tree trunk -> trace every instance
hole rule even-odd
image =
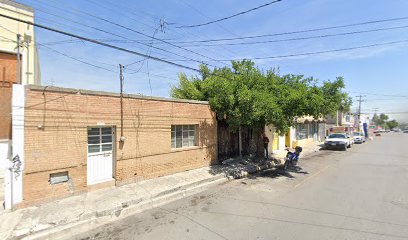
[[[242,137],[241,135],[242,131],[241,126],[239,126],[239,155],[241,160],[242,158]]]
[[[340,126],[338,125],[339,123],[339,119],[338,121],[339,115],[338,109],[336,112],[336,126]]]

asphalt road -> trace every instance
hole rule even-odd
[[[201,239],[345,239],[408,239],[408,154],[405,150],[408,146],[408,134],[398,133],[389,133],[364,144],[356,145],[346,152],[338,151],[322,151],[306,158],[301,159],[299,163],[303,168],[301,172],[285,174],[278,171],[273,171],[248,179],[233,181],[194,196],[174,202],[156,209],[144,212],[77,236],[74,239]]]

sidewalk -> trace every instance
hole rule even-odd
[[[144,210],[153,208],[178,199],[201,192],[209,187],[228,181],[226,177],[222,166],[212,166],[183,172],[127,185],[94,191],[29,208],[20,209],[13,212],[9,211],[0,212],[0,239],[13,239],[17,238],[34,239],[55,239],[65,235],[65,236],[98,226],[136,213]]]
[[[241,159],[239,158],[232,158],[222,161],[224,167],[223,170],[228,178],[236,179],[245,178],[250,174],[254,174],[265,170],[274,168],[278,168],[284,164],[287,151],[283,150],[276,153],[274,152],[268,160],[264,160],[258,157],[254,156],[250,157],[246,156]],[[311,154],[319,151],[322,147],[323,142],[314,142],[316,143],[309,144],[304,147],[301,154],[301,158],[305,157]],[[290,151],[294,151],[294,149],[290,149]]]
[[[253,159],[230,159],[223,162],[224,164],[192,170],[135,183],[121,186],[98,190],[66,198],[37,206],[17,210],[13,212],[9,211],[0,211],[0,239],[57,239],[94,228],[118,219],[186,197],[190,196],[227,181],[232,178],[241,178],[253,173],[276,167],[283,163],[283,158],[287,151],[283,151],[283,156],[275,155],[276,161],[271,160],[266,162]],[[302,153],[302,157],[310,154],[319,150],[320,146],[316,143],[316,146],[308,146]]]

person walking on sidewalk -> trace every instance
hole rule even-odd
[[[265,159],[266,161],[269,157],[268,149],[269,139],[265,134],[265,133],[262,134],[263,136],[264,149],[265,153]]]

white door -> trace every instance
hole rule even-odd
[[[88,129],[88,146],[87,169],[87,184],[90,185],[103,182],[113,180],[113,139],[114,133],[112,127],[92,127]]]

